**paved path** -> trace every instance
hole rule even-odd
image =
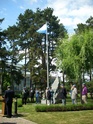
[[[36,124],[36,123],[29,121],[20,117],[14,117],[10,118],[4,117],[0,115],[0,124]]]

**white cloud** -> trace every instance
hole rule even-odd
[[[24,0],[25,2],[30,4],[37,3],[39,1],[37,0]]]
[[[11,0],[17,4],[13,4],[13,6],[17,6],[17,8],[20,7],[20,9],[25,10],[29,8],[29,9],[33,9],[34,10],[39,7],[41,9],[45,9],[46,7],[50,7],[54,9],[54,15],[58,17],[59,20],[60,18],[60,22],[64,24],[63,25],[68,29],[68,31],[74,30],[72,29],[76,28],[77,24],[80,23],[85,23],[87,19],[91,16],[93,16],[93,0],[44,0],[46,1],[42,0]],[[11,14],[8,14],[8,10],[11,9],[10,6],[8,6],[6,11],[3,6],[3,10],[1,7],[0,11],[0,15],[1,17],[6,14],[9,15]],[[20,13],[20,10],[19,10],[14,13]]]
[[[65,18],[60,18],[60,22],[61,22],[65,25],[67,26],[72,25],[73,25],[72,21],[73,23],[73,19],[71,18],[63,17]]]
[[[24,10],[26,9],[22,6],[20,6],[20,9]]]
[[[71,28],[69,29],[73,28],[72,29],[76,28],[77,24],[81,23],[85,23],[86,20],[91,16],[93,16],[93,1],[91,0],[76,0],[78,1],[74,0],[55,0],[57,1],[52,0],[48,0],[48,6],[54,9],[54,14],[56,17],[57,15],[60,20],[60,22],[64,24],[64,26]]]
[[[79,8],[80,9],[75,9],[70,12],[70,15],[75,16],[81,17],[84,16],[85,17],[86,16],[93,15],[93,7],[86,5]]]

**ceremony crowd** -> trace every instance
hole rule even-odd
[[[30,97],[32,103],[36,102],[36,104],[41,103],[41,100],[45,100],[47,105],[54,104],[56,103],[56,98],[58,95],[59,94],[60,94],[59,97],[61,99],[62,105],[66,105],[67,94],[67,90],[63,84],[62,84],[60,88],[60,89],[59,93],[56,93],[52,88],[52,87],[49,88],[48,86],[45,91],[46,92],[43,92],[38,89],[34,90],[33,88],[30,88],[30,92],[26,87],[23,88],[22,95],[22,104],[24,104],[24,106],[27,102],[27,101],[29,98]],[[15,97],[15,93],[14,92],[11,88],[12,87],[8,86],[6,91],[5,92],[4,97],[6,109],[6,114],[8,118],[11,118],[12,116],[12,106],[13,98]],[[72,104],[77,104],[77,96],[78,94],[76,85],[74,84],[75,85],[71,85],[70,94],[72,102]],[[86,104],[87,102],[87,88],[84,82],[82,85],[82,102]]]
[[[58,93],[55,92],[52,88],[52,87],[49,88],[48,86],[45,91],[44,93],[44,91],[40,91],[39,89],[34,90],[32,87],[29,92],[26,87],[23,88],[22,95],[22,103],[25,104],[27,103],[27,100],[30,96],[32,104],[34,102],[34,98],[35,98],[36,104],[41,103],[41,98],[42,100],[46,99],[46,103],[49,105],[51,104],[55,104],[56,102],[56,98],[59,93],[59,99],[61,99],[63,105],[66,105],[67,91],[66,87],[62,84],[60,88]],[[71,84],[70,94],[71,98],[72,104],[77,104],[77,99],[78,93],[77,88],[75,84],[73,85]],[[87,88],[85,83],[83,83],[82,86],[82,103],[87,103]]]

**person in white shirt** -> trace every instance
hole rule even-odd
[[[77,104],[77,100],[76,102],[77,96],[77,89],[75,83],[72,88],[72,95],[71,93],[72,104]]]

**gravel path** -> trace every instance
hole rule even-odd
[[[36,124],[36,123],[29,121],[20,117],[15,117],[15,116],[11,118],[4,117],[0,115],[0,124]]]

